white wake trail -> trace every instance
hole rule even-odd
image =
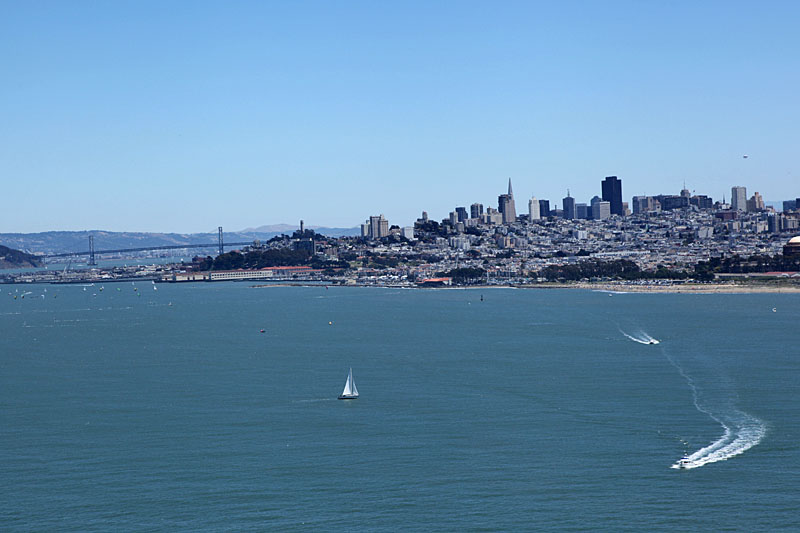
[[[693,469],[707,464],[729,459],[744,452],[760,443],[766,433],[766,426],[764,422],[753,416],[733,408],[731,414],[718,416],[701,405],[699,398],[698,389],[693,380],[683,369],[666,351],[661,351],[670,363],[686,381],[692,392],[693,403],[696,409],[722,426],[723,433],[717,440],[687,456],[688,463],[682,466],[679,461],[670,466],[674,469]]]
[[[621,329],[618,330],[626,337],[631,340],[638,343],[650,345],[651,344],[658,344],[659,342],[658,340],[643,332],[641,332],[636,336],[630,335]]]

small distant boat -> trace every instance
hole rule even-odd
[[[654,345],[659,344],[659,341],[655,339],[650,339],[648,343],[649,344]]]
[[[349,372],[344,389],[341,395],[338,396],[338,399],[342,400],[357,399],[359,395],[353,379],[352,368],[350,368]]]
[[[678,468],[681,469],[686,469],[691,465],[691,461],[687,456],[683,456],[679,461],[678,464]]]

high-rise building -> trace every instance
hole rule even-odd
[[[498,198],[498,210],[503,216],[503,223],[512,223],[516,221],[516,213],[513,192],[510,178],[509,177],[508,188],[508,193],[500,195]]]
[[[623,216],[624,214],[622,203],[622,189],[621,180],[616,176],[609,176],[604,179],[602,183],[602,200],[610,203],[611,214],[616,215]]]
[[[655,198],[648,196],[634,196],[632,200],[633,206],[633,214],[642,214],[646,213],[655,209]]]
[[[371,239],[379,239],[389,235],[389,228],[388,221],[385,219],[383,214],[376,216],[370,216],[369,221],[368,237]],[[362,231],[363,233],[363,226]]]
[[[469,218],[465,207],[456,207],[456,212],[458,220],[458,222],[463,222]]]
[[[590,201],[588,215],[589,213],[589,219],[595,219],[596,204],[603,200],[598,196],[594,196]]]
[[[545,218],[550,217],[551,213],[550,212],[550,207],[549,200],[539,200],[539,204],[540,216],[541,218]]]
[[[563,218],[571,220],[576,218],[575,213],[575,200],[570,195],[568,190],[567,197],[562,199],[563,213]]]
[[[767,213],[767,219],[768,231],[771,233],[780,233],[781,229],[781,220],[783,217],[783,215],[778,213]]]
[[[753,196],[747,201],[747,212],[758,212],[763,211],[766,209],[764,201],[759,192],[755,192]]]
[[[783,207],[782,211],[785,212],[792,211],[796,209],[797,207],[797,201],[795,200],[786,200],[788,201],[783,201]]]
[[[610,209],[610,202],[601,200],[592,204],[593,214],[593,220],[603,220],[609,218],[611,214]]]
[[[529,221],[539,220],[541,218],[540,211],[539,202],[535,196],[530,199],[528,203],[529,215]]]
[[[483,205],[479,203],[473,203],[470,207],[470,218],[474,218],[476,219],[480,218],[483,213]]]
[[[575,219],[588,219],[589,217],[588,207],[586,203],[576,203],[575,206]]]
[[[746,187],[735,186],[731,188],[731,209],[735,211],[747,211],[747,206]]]
[[[489,224],[503,224],[503,215],[493,208],[489,207],[486,211],[482,218],[483,218],[484,223]]]
[[[691,197],[690,201],[691,205],[697,206],[700,209],[711,209],[713,206],[713,199],[705,195],[696,195]]]
[[[662,210],[667,211],[689,207],[690,203],[690,198],[682,195],[658,195],[653,198],[659,202]]]

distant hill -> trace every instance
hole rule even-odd
[[[243,234],[261,233],[278,234],[290,234],[299,229],[299,225],[279,224],[273,225],[266,225],[255,228],[249,228],[242,230],[236,233]],[[356,227],[348,228],[335,228],[320,226],[305,226],[305,229],[310,229],[315,231],[320,234],[334,237],[345,236],[360,236],[360,228]]]
[[[0,233],[0,245],[32,253],[50,254],[89,251],[88,239],[91,234],[94,238],[94,250],[104,250],[196,244],[217,243],[217,232],[188,234],[170,233],[121,232],[93,230],[91,231],[55,231],[36,233]],[[224,232],[223,237],[225,242],[248,242],[258,239],[264,241],[281,234],[289,235],[299,228],[296,226],[282,225],[264,226],[236,232]],[[330,236],[354,236],[360,234],[360,228],[342,228],[308,227],[322,234]]]
[[[41,264],[39,259],[32,255],[0,245],[0,268],[16,268],[37,267]]]

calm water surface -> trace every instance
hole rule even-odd
[[[339,288],[252,288],[246,283],[159,285],[126,283],[89,286],[0,286],[0,529],[7,531],[216,530],[338,531],[539,530],[685,531],[690,530],[770,531],[800,528],[800,346],[797,341],[800,295],[712,295],[616,294],[571,290],[402,290]],[[351,366],[361,399],[336,401]],[[685,453],[692,461],[690,470],[670,468]]]

